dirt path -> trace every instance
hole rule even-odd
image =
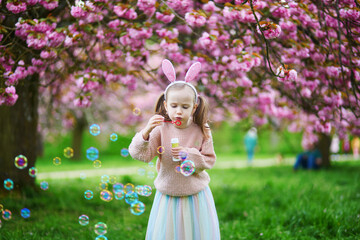
[[[108,175],[117,175],[115,176],[124,175],[128,175],[137,174],[139,167],[126,167],[124,168],[106,168],[102,169],[82,170],[66,171],[50,172],[38,173],[37,178],[38,180],[49,179],[54,179],[75,178],[79,178],[82,173],[87,177],[92,177],[101,176],[105,174]],[[245,160],[239,161],[219,161],[215,164],[214,169],[220,169],[241,168],[250,167]],[[266,167],[270,166],[279,165],[275,159],[262,159],[260,160],[254,160],[251,167]],[[293,163],[293,159],[284,159],[284,161],[280,164],[285,165],[289,165]]]

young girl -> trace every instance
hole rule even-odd
[[[129,147],[130,154],[133,158],[149,163],[154,157],[158,155],[157,166],[158,175],[153,184],[157,189],[150,215],[147,228],[146,239],[153,240],[220,240],[220,233],[218,219],[212,194],[209,185],[210,177],[205,170],[212,168],[216,160],[211,133],[207,123],[208,106],[204,99],[198,95],[196,89],[188,82],[195,78],[201,69],[201,65],[198,61],[190,67],[185,77],[185,81],[176,81],[175,70],[169,60],[163,60],[162,66],[163,71],[171,83],[167,87],[165,91],[158,99],[155,110],[155,115],[151,117],[144,129],[135,135]],[[195,172],[189,176],[183,175],[176,168],[182,163],[177,159],[184,159],[184,154],[187,160],[191,160],[195,166]],[[177,138],[179,143],[177,147],[171,145],[172,138]],[[158,151],[159,147],[164,148],[163,152]]]

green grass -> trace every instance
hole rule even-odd
[[[349,162],[335,163],[331,169],[318,171],[304,171],[292,172],[290,166],[220,170],[214,169],[209,171],[211,178],[211,187],[215,201],[220,223],[222,239],[356,239],[360,238],[360,161]],[[14,193],[0,200],[4,207],[12,211],[14,217],[9,221],[1,220],[3,225],[0,229],[0,239],[8,240],[17,239],[95,239],[94,224],[100,221],[105,222],[108,226],[108,232],[106,236],[110,239],[144,239],[148,217],[154,194],[148,198],[140,197],[148,207],[142,216],[133,216],[129,211],[127,204],[123,201],[114,200],[108,203],[101,201],[96,187],[100,181],[99,177],[93,178],[66,180],[49,180],[49,191],[28,190],[25,197],[21,197]],[[152,179],[135,175],[118,178],[122,183],[147,184],[152,185]],[[79,225],[78,218],[82,214],[87,214],[90,218],[90,224],[84,227]],[[20,218],[20,210],[23,206],[31,209],[31,216],[28,220]],[[94,190],[94,199],[89,201],[83,198],[83,192],[88,189]]]

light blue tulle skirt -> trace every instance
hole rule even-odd
[[[182,197],[175,197],[163,194],[157,191],[154,200],[150,214],[147,230],[146,237],[147,240],[219,240],[220,236],[219,223],[213,197],[210,188],[206,187],[204,190],[194,195]]]

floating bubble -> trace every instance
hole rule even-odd
[[[56,156],[53,160],[53,164],[56,165],[60,165],[61,163],[61,158],[57,157]]]
[[[157,153],[159,154],[163,154],[165,150],[166,149],[162,146],[159,146],[157,149]]]
[[[74,152],[72,148],[70,147],[66,147],[64,150],[64,155],[66,158],[70,158],[73,157]]]
[[[48,182],[44,181],[43,180],[40,184],[40,188],[45,191],[48,190],[49,186]]]
[[[30,210],[26,208],[22,208],[24,209],[21,209],[21,216],[26,219],[27,218],[31,217],[30,216]]]
[[[133,110],[133,114],[136,116],[138,116],[142,113],[141,112],[140,108],[135,107]]]
[[[91,135],[96,136],[100,134],[100,126],[97,124],[93,124],[89,127],[89,131]]]
[[[183,176],[188,176],[192,175],[195,171],[195,165],[191,160],[187,160],[183,162],[182,162],[180,166],[180,170],[181,174],[185,175]]]
[[[180,173],[181,169],[180,170],[180,165],[177,165],[175,168],[175,172],[178,173]]]
[[[148,165],[150,168],[155,167],[155,166],[154,162],[149,162]]]
[[[153,179],[155,176],[155,172],[153,171],[148,171],[147,173],[147,177],[151,179]]]
[[[95,226],[95,230],[94,230],[97,235],[103,235],[107,233],[107,226],[106,224],[102,222],[98,222]]]
[[[86,180],[86,174],[82,172],[81,174],[80,172],[80,179],[84,180],[85,178]]]
[[[147,171],[143,168],[140,168],[138,169],[138,173],[140,176],[144,176],[146,172]]]
[[[131,205],[131,204],[136,202],[137,200],[138,202],[138,194],[134,192],[130,193],[126,193],[125,198],[125,202]]]
[[[18,155],[15,159],[15,165],[18,169],[22,169],[26,168],[28,164],[28,160],[27,159],[24,155]]]
[[[102,190],[100,193],[100,199],[104,201],[109,202],[112,200],[113,200],[113,193],[107,190]]]
[[[186,160],[187,156],[188,156],[187,152],[183,151],[181,151],[180,150],[179,155],[181,159],[182,160]]]
[[[136,216],[143,214],[145,210],[145,205],[144,203],[140,201],[137,201],[131,204],[130,210],[133,215],[138,215]]]
[[[108,188],[108,184],[106,183],[99,183],[99,189],[102,190],[107,190]]]
[[[109,184],[110,183],[111,184],[115,184],[116,182],[116,177],[114,176],[110,176]]]
[[[124,198],[125,194],[123,190],[118,190],[114,192],[114,195],[116,200],[120,200]]]
[[[143,188],[143,193],[142,191],[143,195],[144,196],[148,197],[152,194],[152,190],[151,186],[147,185],[144,185]]]
[[[137,185],[135,188],[135,192],[140,195],[143,195],[143,186],[141,185]]]
[[[102,162],[99,160],[95,160],[93,163],[94,168],[100,168],[102,166]]]
[[[3,219],[8,221],[9,220],[12,218],[12,214],[10,210],[6,209],[2,211],[2,215]]]
[[[103,235],[99,235],[94,239],[97,240],[107,240],[109,239],[105,236]]]
[[[92,161],[93,161],[99,158],[99,153],[98,149],[95,148],[95,147],[91,147],[87,149],[86,154],[87,158]]]
[[[121,156],[125,157],[129,156],[129,152],[128,149],[124,148],[121,150]]]
[[[31,167],[30,169],[29,167],[29,175],[32,177],[36,177],[37,173],[37,169],[35,167]]]
[[[110,177],[107,175],[102,175],[101,178],[101,182],[104,183],[109,183],[109,181]]]
[[[79,224],[83,226],[85,226],[89,224],[89,217],[86,215],[81,215],[79,218]]]
[[[90,200],[93,198],[93,192],[90,190],[86,190],[84,193],[84,195],[85,199]]]
[[[5,179],[4,182],[4,187],[5,189],[10,191],[11,190],[14,188],[14,184],[12,180],[10,179]]]
[[[118,140],[118,135],[116,133],[112,133],[110,136],[110,140],[114,142]]]
[[[123,190],[124,186],[122,183],[117,183],[113,185],[113,191],[116,192],[116,191]]]
[[[134,192],[134,190],[135,186],[133,184],[129,183],[127,183],[124,187],[124,192],[126,193],[130,193]]]

